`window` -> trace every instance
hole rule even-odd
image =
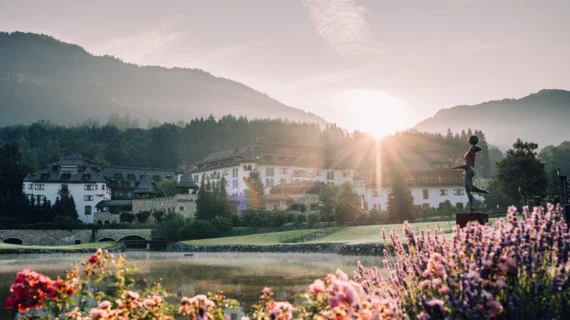
[[[316,170],[315,173],[316,176],[322,176],[322,171],[320,170]]]
[[[454,189],[454,195],[459,196],[461,196],[465,194],[465,190],[463,189]]]
[[[272,167],[267,167],[266,170],[266,176],[274,176],[274,168]]]
[[[84,185],[84,190],[86,191],[90,191],[94,190],[94,186],[92,185]]]
[[[429,199],[429,190],[427,189],[423,189],[422,192],[424,201],[425,199]]]
[[[94,199],[93,195],[85,195],[84,197],[84,201],[93,201],[93,197]]]
[[[250,165],[248,165],[247,170],[247,171],[251,171],[252,170],[252,166]]]
[[[105,190],[105,186],[104,183],[101,187],[101,190]]]
[[[86,205],[85,208],[85,215],[91,215],[92,213],[92,206],[88,205]]]
[[[33,189],[33,184],[30,183],[28,186],[28,189],[31,190]]]
[[[270,187],[274,187],[274,179],[270,179]]]
[[[179,211],[184,211],[184,207],[182,206],[180,206],[179,209]]]
[[[280,168],[280,174],[287,174],[288,172],[288,168]]]
[[[350,177],[350,172],[348,171],[344,171],[343,173],[343,177]]]
[[[281,185],[282,184],[286,184],[287,183],[286,178],[285,180],[284,178],[280,180]]]
[[[447,196],[448,194],[448,190],[446,189],[440,189],[440,196]]]
[[[334,180],[334,171],[327,171],[327,180]]]
[[[45,185],[43,184],[36,184],[35,186],[35,190],[43,190],[45,189]]]

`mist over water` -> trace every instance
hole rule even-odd
[[[358,256],[344,256],[333,254],[295,253],[196,253],[190,258],[181,253],[139,252],[126,252],[127,258],[142,270],[141,283],[149,283],[160,278],[167,291],[179,295],[190,296],[223,290],[227,297],[238,299],[245,311],[249,311],[252,304],[256,303],[263,287],[269,286],[275,291],[275,299],[293,302],[298,294],[306,292],[314,279],[321,278],[339,268],[351,276],[358,260],[366,266],[382,265],[382,257]],[[85,261],[90,254],[67,254],[31,255],[5,255],[0,262],[0,300],[2,304],[0,319],[6,319],[7,315],[2,305],[9,295],[9,287],[13,282],[18,271],[28,268],[45,274],[53,278],[64,275],[64,271],[72,267],[73,261]]]

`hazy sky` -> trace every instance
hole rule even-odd
[[[377,135],[405,128],[445,107],[461,104],[473,104],[491,99],[518,98],[544,88],[570,89],[570,0],[281,0],[189,1],[32,1],[0,0],[0,31],[29,31],[49,34],[61,40],[78,44],[95,54],[110,54],[137,64],[201,68],[214,74],[242,82],[289,105],[316,113],[349,129],[362,129]]]

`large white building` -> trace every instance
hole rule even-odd
[[[109,212],[115,214],[122,212],[130,212],[137,213],[137,205],[133,206],[133,201],[148,199],[154,199],[162,181],[166,179],[175,180],[180,193],[188,194],[197,188],[190,175],[182,175],[182,172],[166,169],[109,166],[103,167],[95,166],[87,159],[78,154],[71,154],[56,162],[48,165],[40,171],[28,174],[23,181],[23,193],[29,198],[33,198],[40,202],[49,200],[53,206],[56,200],[72,196],[76,205],[79,220],[85,223],[95,223],[95,213],[102,212]],[[166,212],[177,211],[187,207],[170,205],[169,207],[164,207],[164,201],[157,201],[146,201],[154,205],[145,205],[143,209],[150,211],[162,210]]]
[[[33,197],[39,201],[49,201],[54,204],[57,198],[73,197],[76,205],[76,209],[80,220],[86,223],[93,223],[93,215],[96,210],[96,204],[102,201],[111,199],[111,190],[107,187],[107,183],[105,178],[98,168],[92,166],[88,161],[78,154],[72,154],[67,156],[55,163],[48,165],[42,170],[38,172],[28,174],[23,181],[23,193],[30,198]]]
[[[280,190],[303,190],[309,192],[309,188],[293,187],[305,185],[313,186],[319,182],[336,185],[348,182],[353,184],[357,193],[361,196],[363,209],[368,210],[375,208],[382,210],[387,209],[387,199],[390,189],[391,170],[395,168],[404,169],[404,178],[413,195],[415,204],[437,208],[441,202],[448,200],[455,206],[464,206],[469,202],[464,192],[463,177],[461,170],[450,170],[455,161],[443,158],[436,153],[412,153],[399,156],[398,163],[384,162],[379,176],[375,172],[368,174],[361,174],[353,167],[340,165],[333,159],[326,159],[324,149],[317,147],[297,146],[262,143],[255,143],[213,152],[205,158],[195,164],[192,169],[193,180],[199,184],[205,177],[212,184],[219,184],[224,177],[228,194],[236,199],[242,197],[247,187],[244,180],[252,170],[259,170],[265,189],[267,203],[266,208],[283,209],[286,203],[291,203],[296,197],[289,193],[285,196],[278,196],[274,194]],[[243,202],[237,208],[243,210]]]

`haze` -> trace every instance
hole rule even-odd
[[[442,108],[496,99],[521,97],[544,88],[570,89],[570,22],[570,0],[539,1],[511,0],[431,0],[365,1],[348,0],[234,1],[96,1],[4,1],[0,2],[0,31],[27,31],[47,34],[63,41],[79,44],[94,54],[109,54],[136,64],[201,68],[216,75],[242,82],[289,105],[315,113],[350,130],[360,129],[378,136],[407,128]]]

